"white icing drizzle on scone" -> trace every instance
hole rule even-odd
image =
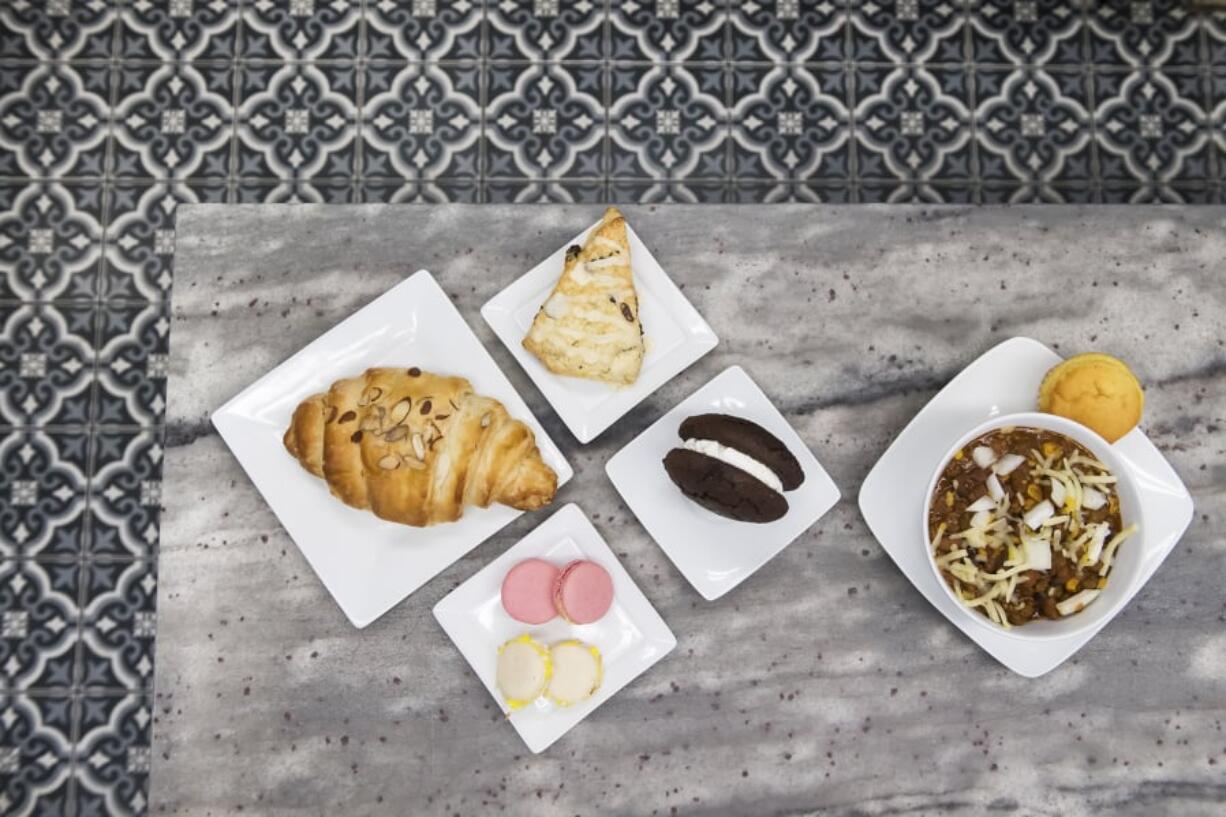
[[[783,493],[782,481],[767,465],[737,449],[722,444],[713,440],[692,438],[684,440],[683,448],[712,457],[747,473],[777,492]]]
[[[535,317],[523,344],[551,370],[559,374],[588,378],[617,385],[630,385],[637,379],[645,353],[644,333],[631,267],[625,220],[615,208],[608,208],[601,222],[581,247],[575,244],[567,248],[561,277]]]

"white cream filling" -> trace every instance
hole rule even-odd
[[[686,439],[683,444],[684,448],[718,459],[749,474],[781,494],[783,490],[782,481],[768,466],[738,450],[712,440],[698,439]]]

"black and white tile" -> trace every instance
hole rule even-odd
[[[1086,27],[1086,15],[1083,11],[1083,5],[1075,0],[984,0],[967,20],[969,40],[969,55],[976,63],[997,63],[1005,65],[1022,65],[1079,64],[1085,62],[1083,45]]]
[[[488,53],[482,46],[485,29],[486,9],[481,0],[366,0],[364,11],[366,34],[364,53],[370,60],[409,61],[474,61]]]
[[[604,58],[605,4],[597,0],[501,0],[488,6],[488,58],[492,60],[524,61],[598,61]]]
[[[731,171],[734,178],[766,178],[780,180],[840,180],[845,184],[851,175],[848,146],[852,138],[852,113],[847,106],[852,75],[841,65],[764,65],[756,70],[748,67],[736,69],[732,107],[730,111],[732,146]],[[749,201],[761,201],[760,194],[750,193]]]
[[[140,63],[123,66],[118,72],[117,83],[121,98],[114,110],[114,152],[112,175],[121,178],[215,178],[228,176],[234,124],[232,100],[233,69],[224,65],[177,63]]]
[[[356,63],[261,62],[248,64],[237,71],[235,163],[239,177],[308,179],[317,176],[351,176],[356,173],[358,106],[358,68]]]
[[[0,200],[5,205],[0,214],[0,264],[5,274],[0,283],[0,299],[43,300],[92,299],[96,297],[99,260],[101,256],[105,185],[100,181],[73,182],[31,181],[25,182],[0,182]]]
[[[485,111],[486,161],[484,171],[488,177],[564,178],[602,176],[607,112],[603,99],[604,70],[599,64],[533,63],[516,63],[489,67],[488,100]]]
[[[730,128],[726,86],[726,69],[721,65],[703,64],[650,64],[616,65],[609,71],[613,102],[609,112],[610,125],[609,166],[612,177],[634,177],[650,179],[715,180],[727,178],[729,174],[728,147]]]
[[[611,3],[608,15],[608,43],[606,55],[610,61],[662,62],[715,61],[724,59],[727,53],[729,8],[727,3],[713,0],[631,0],[624,3]]]
[[[158,536],[176,209],[185,202],[830,202],[1222,202],[1226,177],[1226,16],[1192,11],[1180,0],[872,0],[5,0],[0,12],[0,814],[144,814],[147,804]]]
[[[975,121],[980,177],[986,183],[1004,184],[1020,179],[1043,185],[1057,181],[1087,183],[1092,179],[1094,166],[1092,145],[1094,130],[1093,106],[1090,95],[1090,73],[1082,69],[1030,68],[1021,71],[985,69],[977,71],[977,101]]]
[[[31,692],[41,689],[70,689],[76,682],[76,647],[79,639],[80,619],[79,601],[81,593],[83,569],[79,563],[41,563],[23,560],[5,560],[0,568],[0,674],[5,692]]]
[[[279,60],[353,59],[359,55],[362,0],[252,0],[243,4],[241,11],[243,31],[238,54],[241,58]]]
[[[361,140],[364,176],[402,180],[445,177],[478,179],[481,171],[482,121],[481,94],[481,70],[476,64],[411,63],[407,64],[371,64],[366,67],[364,76],[365,100],[361,110]]]
[[[239,0],[211,0],[204,2],[189,0],[143,1],[123,3],[119,9],[119,19],[116,37],[117,55],[126,60],[180,61],[232,59],[236,55],[239,9]]]
[[[934,67],[896,66],[887,69],[863,67],[857,72],[856,145],[859,175],[866,180],[904,180],[920,185],[931,180],[970,182],[975,176],[971,75],[962,65]]]
[[[27,693],[0,692],[0,721],[4,726],[4,743],[0,747],[0,774],[5,784],[0,793],[0,808],[6,814],[68,814],[73,787],[71,765],[75,744],[75,700],[71,695],[60,693],[32,696]]]
[[[1103,180],[1109,182],[1177,184],[1181,182],[1202,182],[1210,177],[1211,131],[1210,117],[1200,103],[1203,78],[1197,73],[1144,69],[1133,72],[1100,72],[1096,78],[1097,105],[1095,113]]]
[[[0,31],[7,32],[5,55],[12,53],[16,56],[47,60],[110,58],[113,47],[113,29],[116,18],[116,3],[108,0],[11,0],[0,8]]]
[[[111,114],[109,97],[113,71],[107,64],[40,63],[33,67],[7,68],[0,74],[0,149],[14,156],[19,175],[45,177],[76,176],[98,176],[104,173]]]
[[[8,302],[0,305],[0,376],[0,416],[5,424],[15,426],[36,426],[41,425],[80,426],[91,421],[94,391],[98,308],[93,303],[71,301],[54,303]]]

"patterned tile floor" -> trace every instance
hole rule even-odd
[[[180,202],[617,201],[1222,201],[1226,168],[1226,17],[1189,12],[1180,2],[1068,2],[1061,0],[121,0],[2,0],[0,21],[0,814],[144,813],[149,765],[158,518],[175,209]]]

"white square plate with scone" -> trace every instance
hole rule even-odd
[[[731,366],[692,394],[615,454],[606,465],[607,474],[633,513],[694,588],[708,601],[718,599],[752,575],[808,529],[837,503],[841,492],[789,422],[741,367]],[[662,462],[670,451],[684,445],[678,431],[686,418],[710,413],[727,414],[756,424],[782,442],[798,463],[804,479],[797,488],[783,492],[787,507],[782,517],[765,523],[739,521],[719,515],[689,499],[672,481]]]
[[[604,680],[593,696],[584,701],[561,708],[543,699],[510,713],[508,719],[532,752],[540,753],[665,656],[677,645],[674,635],[578,505],[569,503],[439,602],[434,609],[435,617],[502,709],[508,711],[496,684],[498,646],[525,633],[545,645],[572,638],[597,646],[601,653]],[[576,559],[596,562],[607,570],[613,582],[613,604],[601,619],[588,624],[571,625],[559,617],[540,625],[521,624],[510,617],[501,605],[501,585],[507,573],[517,562],[534,557],[562,565]]]
[[[1058,667],[1091,640],[1136,594],[1166,558],[1191,521],[1194,505],[1184,485],[1154,444],[1137,427],[1111,445],[1114,456],[1130,473],[1125,476],[1135,484],[1144,523],[1140,535],[1125,544],[1139,550],[1138,575],[1119,604],[1090,628],[1059,638],[1024,639],[985,625],[965,608],[960,608],[938,579],[932,565],[922,523],[930,479],[951,447],[967,429],[1002,415],[1034,411],[1041,381],[1062,358],[1041,342],[1017,336],[994,347],[969,364],[934,397],[901,432],[864,479],[859,496],[860,509],[868,527],[894,562],[926,599],[957,628],[1007,668],[1026,677],[1038,677]]]
[[[631,265],[646,347],[638,377],[631,385],[618,385],[553,373],[522,344],[536,315],[557,284],[563,270],[568,246],[583,245],[595,225],[566,243],[487,302],[480,311],[484,319],[525,370],[578,441],[587,444],[653,392],[716,346],[718,341],[716,334],[667,274],[628,223],[627,227]]]
[[[418,528],[386,521],[370,512],[349,507],[330,494],[327,482],[309,473],[287,451],[281,439],[299,402],[340,379],[354,376],[374,366],[418,367],[427,371],[461,376],[469,380],[476,393],[499,400],[511,416],[532,429],[544,463],[555,471],[559,487],[572,477],[573,470],[432,276],[423,269],[341,322],[238,394],[212,415],[212,423],[352,624],[364,628],[420,586],[520,515],[521,511],[501,505],[466,508],[458,521]]]

